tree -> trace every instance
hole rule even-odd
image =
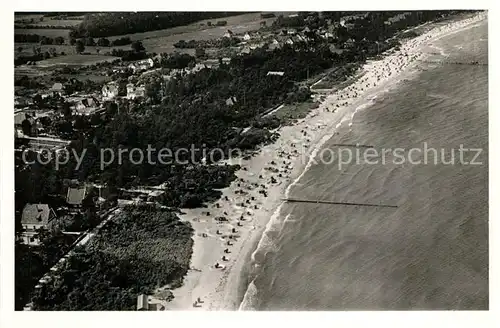
[[[41,52],[41,48],[39,47],[33,46],[32,50],[33,50],[34,55],[39,55]]]
[[[108,47],[110,45],[110,41],[106,38],[99,38],[97,44],[102,47]]]
[[[64,38],[61,36],[59,36],[54,39],[54,43],[60,45],[64,44]]]
[[[107,102],[105,106],[106,106],[106,112],[110,114],[111,115],[115,115],[118,109],[118,105],[114,102]]]
[[[80,54],[85,50],[85,46],[82,40],[78,40],[77,42],[76,40],[76,45],[75,49],[78,54]]]
[[[23,119],[21,126],[22,124],[22,130],[24,135],[30,136],[31,134],[31,130],[32,126],[31,122],[27,119],[25,119],[24,121]]]
[[[198,58],[204,58],[206,57],[206,53],[204,48],[200,47],[197,47],[195,51],[195,56]]]
[[[141,41],[136,41],[132,42],[131,46],[132,50],[134,50],[136,52],[140,52],[145,50],[145,49]]]
[[[88,46],[95,46],[95,42],[93,38],[91,37],[89,37],[85,39],[85,45]]]
[[[78,130],[82,130],[86,129],[87,125],[87,122],[81,117],[83,116],[77,116],[74,122],[74,126],[73,124],[74,129]]]
[[[68,118],[71,117],[72,112],[71,109],[70,104],[67,102],[65,102],[62,107],[62,112],[64,116],[64,117]]]

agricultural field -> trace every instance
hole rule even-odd
[[[62,27],[73,26],[79,25],[82,21],[83,20],[75,20],[77,19],[71,20],[64,20],[48,19],[46,18],[42,21],[40,21],[29,25],[42,26],[58,26]]]
[[[25,23],[30,24],[36,22],[37,22],[41,19],[39,18],[43,18],[45,16],[42,14],[17,14],[16,12],[15,19],[15,23]]]
[[[13,30],[15,34],[35,34],[43,36],[45,36],[53,38],[58,37],[60,36],[66,38],[64,39],[68,39],[70,30],[68,29],[50,29],[46,28],[36,29],[17,28]]]
[[[37,63],[37,67],[48,67],[60,65],[74,66],[78,66],[91,65],[103,62],[119,59],[119,57],[108,56],[98,55],[67,55],[63,56],[55,57],[40,61]]]

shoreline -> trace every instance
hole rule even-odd
[[[429,31],[404,43],[399,50],[377,61],[368,61],[363,67],[364,75],[346,87],[329,94],[319,107],[310,111],[307,116],[290,126],[279,128],[280,137],[274,143],[262,146],[250,160],[236,159],[227,160],[227,164],[241,164],[241,169],[236,172],[237,178],[230,186],[221,190],[223,194],[220,200],[206,208],[183,210],[186,214],[180,215],[181,220],[190,222],[195,232],[193,237],[194,243],[190,269],[184,278],[182,286],[172,290],[175,298],[165,305],[168,310],[231,310],[242,309],[244,299],[250,282],[255,254],[264,242],[266,230],[276,224],[280,224],[280,211],[284,202],[280,199],[285,196],[308,170],[316,154],[333,135],[338,127],[345,123],[352,124],[352,120],[357,111],[366,109],[376,100],[378,96],[393,88],[400,82],[415,76],[422,70],[418,61],[431,54],[422,52],[422,48],[447,35],[461,31],[488,16],[482,12],[471,17],[435,27]],[[224,216],[229,221],[219,222],[213,218]],[[220,267],[215,267],[216,262]]]

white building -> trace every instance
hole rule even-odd
[[[56,220],[56,215],[54,211],[46,204],[27,204],[23,209],[21,222],[23,229],[22,238],[24,243],[28,245],[38,245],[40,242],[37,235],[39,230],[42,229],[48,230],[52,227]]]
[[[118,96],[119,90],[119,88],[117,84],[112,82],[103,86],[102,90],[103,100],[111,100]]]

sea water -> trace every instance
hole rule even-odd
[[[487,23],[483,22],[473,27],[440,39],[424,50],[432,54],[432,64],[420,63],[426,69],[414,79],[401,83],[396,89],[379,96],[356,112],[351,121],[343,123],[323,146],[339,155],[336,144],[363,144],[373,146],[380,154],[375,160],[340,165],[338,160],[312,165],[289,190],[290,197],[373,204],[388,204],[398,206],[392,208],[296,203],[286,203],[281,206],[280,215],[266,231],[249,264],[254,267],[240,309],[274,310],[376,310],[431,309],[488,309],[488,70]],[[400,163],[390,151],[382,164],[380,151],[401,148],[407,161]],[[423,163],[423,146],[437,150],[437,158],[429,150],[427,163]],[[482,150],[465,152],[460,163],[459,148]],[[483,65],[460,65],[451,63],[477,61]],[[411,148],[422,149],[408,156]]]

